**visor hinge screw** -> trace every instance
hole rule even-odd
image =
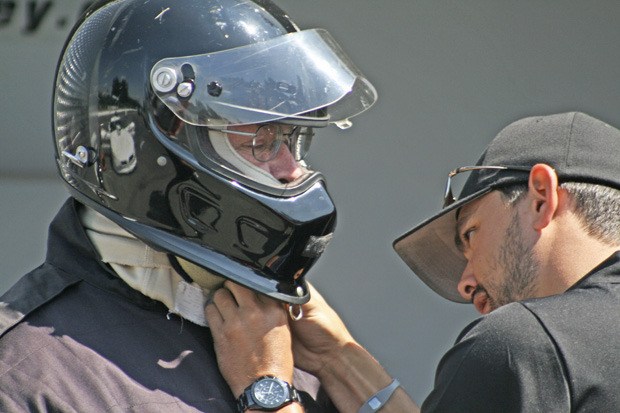
[[[151,79],[153,86],[158,92],[165,93],[169,92],[175,88],[176,84],[176,72],[172,68],[166,67],[161,67],[154,72]]]
[[[74,154],[68,151],[63,151],[62,154],[67,158],[74,164],[80,167],[89,166],[93,164],[96,157],[95,152],[91,149],[87,148],[83,146],[78,146]]]
[[[184,81],[179,84],[177,88],[177,94],[182,98],[189,98],[192,94],[194,90],[194,86],[193,82],[189,81]]]
[[[214,81],[211,81],[207,86],[207,90],[208,94],[214,97],[217,97],[221,95],[222,91],[222,87],[218,82]]]

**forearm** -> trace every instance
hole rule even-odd
[[[319,378],[324,388],[338,409],[342,413],[356,413],[365,402],[378,391],[389,385],[393,379],[368,351],[354,341],[342,348],[337,358],[326,364],[319,374]],[[419,412],[419,408],[402,388],[398,388],[393,394],[382,409],[380,413],[412,413]]]

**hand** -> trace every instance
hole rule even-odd
[[[291,321],[290,324],[293,335],[293,351],[296,365],[300,368],[313,374],[321,379],[321,374],[325,366],[338,359],[343,349],[349,344],[356,343],[343,322],[337,314],[313,286],[309,285],[311,296],[310,301],[302,306],[304,315],[299,321]]]
[[[206,316],[211,330],[220,371],[232,390],[233,394],[237,397],[257,378],[264,375],[274,375],[292,384],[293,374],[293,359],[291,347],[291,335],[287,319],[288,315],[282,304],[230,281],[226,281],[224,287],[214,293],[212,301],[206,308]]]
[[[372,395],[389,384],[393,379],[371,354],[355,341],[338,315],[312,286],[310,286],[311,300],[303,306],[304,316],[298,321],[290,323],[293,336],[293,349],[296,365],[318,377],[322,385],[340,412],[357,412],[365,401]],[[382,410],[387,412],[419,412],[418,408],[402,388],[397,390]]]

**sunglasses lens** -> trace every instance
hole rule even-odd
[[[456,202],[458,198],[455,194],[459,194],[464,186],[465,182],[469,176],[471,171],[470,169],[464,169],[460,168],[451,172],[448,176],[444,197],[443,204],[443,208],[445,208]]]
[[[445,190],[443,204],[443,208],[445,208],[457,201],[459,197],[458,197],[453,194],[460,194],[468,178],[470,177],[472,172],[478,173],[480,170],[493,169],[505,169],[504,167],[486,166],[467,166],[458,168],[449,173]]]
[[[456,200],[454,197],[451,186],[451,177],[449,177],[447,182],[446,189],[444,196],[443,204],[443,208],[446,208],[455,202]]]

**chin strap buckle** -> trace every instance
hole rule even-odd
[[[297,304],[286,304],[290,318],[294,321],[299,321],[302,317],[303,319],[303,310],[301,305]],[[295,311],[295,307],[297,307],[297,311]]]

